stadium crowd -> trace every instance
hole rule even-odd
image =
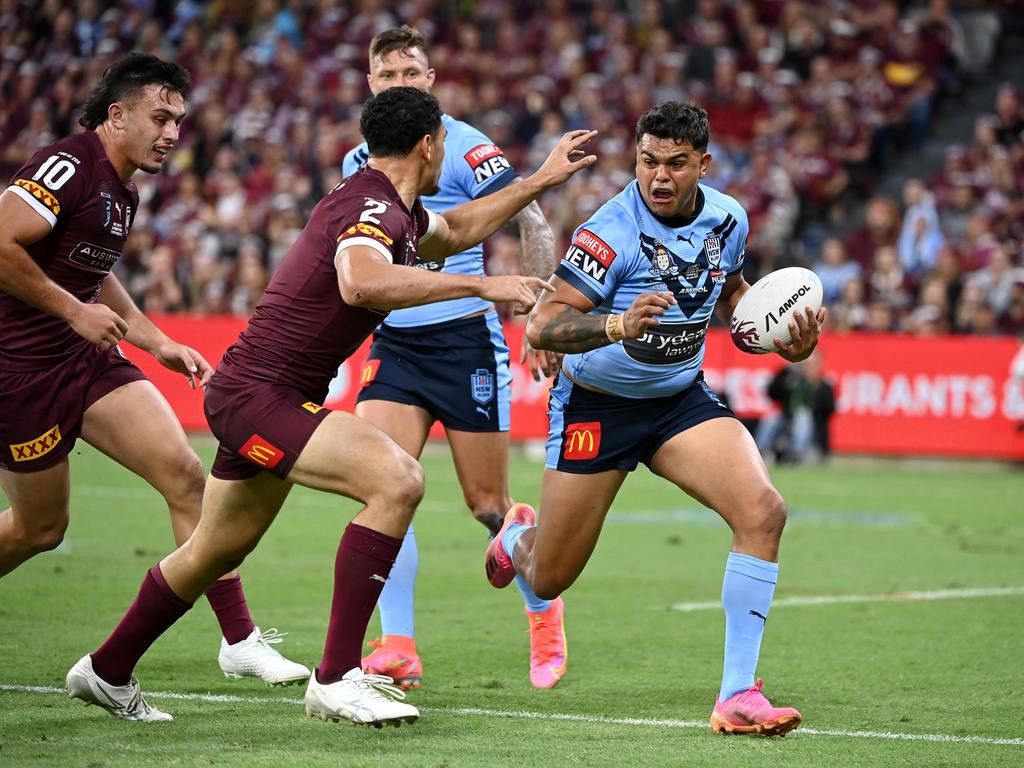
[[[890,159],[925,140],[937,110],[992,66],[1005,19],[1023,10],[1020,0],[991,4],[937,0],[909,4],[886,0],[641,0],[626,3],[409,0],[396,6],[376,0],[128,0],[67,4],[54,0],[0,0],[0,163],[8,177],[36,150],[77,129],[78,106],[103,69],[128,50],[139,49],[176,61],[191,71],[194,87],[182,136],[163,175],[138,178],[142,200],[119,274],[145,311],[248,312],[319,198],[339,181],[342,156],[360,141],[357,118],[367,93],[366,46],[376,32],[403,22],[417,26],[431,39],[430,58],[439,75],[433,91],[446,111],[482,128],[524,175],[536,168],[566,128],[599,128],[598,166],[540,201],[562,247],[582,218],[631,180],[635,159],[632,127],[641,113],[659,100],[688,99],[705,106],[711,118],[714,162],[708,182],[738,198],[750,214],[749,279],[787,263],[811,265],[822,277],[833,328],[924,333],[1019,333],[1024,328],[1024,105],[1013,85],[1001,87],[992,113],[979,117],[973,144],[948,147],[944,167],[932,178],[907,180],[901,201],[871,196],[875,181]],[[489,243],[488,269],[496,274],[516,269],[517,240],[499,235]],[[866,200],[864,226],[849,232],[849,217]]]

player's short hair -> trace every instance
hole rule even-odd
[[[394,51],[404,51],[414,48],[419,48],[426,56],[428,55],[426,38],[418,30],[408,25],[388,29],[378,34],[371,41],[369,51],[371,61]]]
[[[383,91],[367,100],[364,106],[360,120],[360,128],[370,153],[373,157],[405,157],[425,135],[437,135],[441,125],[441,111],[437,99],[428,93],[409,86],[398,86]]]
[[[639,143],[644,134],[648,134],[657,138],[672,139],[680,143],[687,142],[696,150],[703,151],[707,149],[710,138],[710,130],[707,112],[702,108],[694,104],[669,100],[650,109],[641,116],[636,127],[636,142]]]
[[[107,68],[85,101],[79,121],[80,125],[89,130],[94,130],[107,119],[110,105],[123,100],[150,85],[157,85],[180,94],[186,100],[191,87],[191,79],[186,70],[174,63],[162,60],[150,54],[139,52],[131,52]]]

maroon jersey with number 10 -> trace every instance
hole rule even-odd
[[[31,206],[52,228],[49,234],[25,249],[48,277],[84,303],[95,303],[104,279],[120,256],[138,206],[138,193],[134,182],[122,183],[109,160],[98,136],[91,131],[67,138],[39,151],[14,176],[6,192],[18,196]],[[8,372],[31,372],[53,368],[80,353],[90,345],[64,322],[0,290],[0,368]]]
[[[375,249],[394,264],[413,266],[420,240],[429,236],[431,219],[418,197],[410,212],[386,175],[367,166],[343,181],[317,204],[302,232],[275,273],[249,323],[218,366],[217,375],[245,381],[262,381],[295,388],[321,403],[342,362],[352,354],[388,313],[349,305],[342,300],[335,263],[336,254],[345,246],[364,245]]]

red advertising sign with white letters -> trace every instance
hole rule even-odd
[[[1022,348],[1014,339],[964,336],[927,338],[899,335],[825,334],[819,347],[826,377],[836,386],[837,410],[831,426],[835,452],[991,458],[1024,460],[1024,380],[1012,376],[1011,364]],[[759,417],[773,407],[765,394],[769,379],[784,362],[775,355],[751,355],[736,350],[724,329],[709,330],[704,369],[710,387],[725,394],[732,408],[743,417]],[[549,381],[536,382],[517,360],[524,328],[520,323],[507,323],[505,328],[512,359],[512,436],[513,440],[545,439],[547,431],[546,403]],[[170,315],[153,318],[168,335],[199,350],[214,365],[245,325],[244,318]],[[189,390],[181,376],[164,369],[150,356],[122,343],[123,351],[138,364],[168,399],[187,431],[207,431],[200,393]],[[325,404],[331,408],[351,410],[363,376],[369,346],[369,341],[341,368]],[[435,424],[434,436],[444,435]]]

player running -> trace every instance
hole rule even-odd
[[[191,82],[185,70],[148,54],[133,53],[108,68],[88,98],[80,122],[86,131],[38,151],[17,173],[0,198],[0,483],[12,506],[0,513],[0,577],[33,556],[60,545],[69,521],[70,483],[69,456],[78,436],[146,480],[167,502],[176,543],[185,542],[199,521],[205,471],[168,403],[142,372],[122,355],[117,343],[123,339],[155,356],[162,365],[185,376],[191,387],[206,385],[213,371],[195,350],[168,338],[138,309],[111,270],[120,256],[140,203],[132,177],[138,169],[157,174],[177,140]],[[223,633],[218,663],[229,677],[256,676],[273,685],[306,681],[310,670],[283,657],[269,644],[281,641],[276,629],[263,633],[252,622],[238,573],[231,572],[210,586],[206,593]]]
[[[389,677],[362,673],[360,655],[365,629],[423,491],[422,471],[415,459],[373,425],[352,414],[321,407],[334,374],[391,309],[468,296],[515,303],[519,312],[528,311],[535,303],[535,291],[552,287],[537,277],[484,277],[447,274],[414,268],[418,255],[439,260],[486,238],[545,189],[561,183],[597,159],[579,149],[595,132],[575,131],[565,135],[541,168],[525,181],[439,216],[426,211],[418,195],[436,191],[444,154],[444,128],[436,99],[421,90],[406,87],[390,89],[368,100],[359,123],[371,153],[368,166],[340,184],[315,207],[302,233],[276,272],[246,329],[225,355],[206,391],[205,411],[220,444],[204,496],[202,518],[190,539],[149,571],[134,602],[104,645],[75,664],[66,677],[70,695],[101,706],[124,719],[169,720],[171,716],[146,705],[131,671],[150,645],[187,611],[218,573],[240,564],[274,520],[294,483],[346,496],[365,504],[342,534],[334,568],[335,580],[324,654],[307,687],[305,703],[309,717],[377,725],[413,722],[419,715]]]
[[[726,617],[724,675],[710,721],[715,732],[784,734],[802,722],[798,710],[771,706],[754,674],[778,572],[778,549],[787,511],[748,432],[704,382],[701,371],[707,327],[714,311],[726,322],[748,286],[742,275],[748,216],[734,199],[699,183],[711,164],[707,112],[690,104],[667,102],[647,111],[636,125],[637,178],[579,228],[552,281],[556,291],[543,296],[530,319],[527,332],[534,347],[567,353],[550,398],[550,428],[538,524],[529,505],[514,504],[484,557],[490,583],[501,588],[518,572],[541,597],[554,598],[576,581],[595,547],[606,514],[627,474],[641,462],[722,516],[734,532],[721,595]],[[806,358],[815,347],[824,310],[816,317],[809,308],[790,325],[793,341],[778,352],[790,362]]]
[[[433,422],[443,423],[466,504],[476,518],[495,535],[512,501],[508,488],[508,470],[511,387],[508,350],[499,317],[492,303],[475,296],[393,311],[374,333],[374,341],[364,370],[355,413],[381,429],[410,454],[419,459]],[[364,671],[392,676],[403,689],[420,686],[422,665],[416,646],[414,626],[414,590],[418,567],[417,543],[411,525],[379,602],[383,637],[370,643],[377,649],[362,660]],[[446,137],[439,192],[422,199],[426,209],[439,213],[499,191],[519,178],[501,151],[485,135],[468,124],[443,113]],[[368,84],[373,95],[393,86],[411,86],[429,92],[436,74],[428,64],[426,39],[415,29],[404,26],[380,32],[370,44]],[[516,580],[525,601],[531,640],[530,680],[538,688],[551,688],[565,675],[567,664],[563,599],[540,600],[522,579]],[[530,203],[511,220],[521,238],[521,263],[524,273],[548,279],[556,267],[553,236],[537,202]],[[441,262],[419,259],[417,268],[467,275],[484,275],[483,245],[478,244]],[[559,355],[532,350],[524,340],[522,355],[536,380],[556,372]],[[342,171],[347,177],[365,164],[369,155],[365,143],[347,153]]]

